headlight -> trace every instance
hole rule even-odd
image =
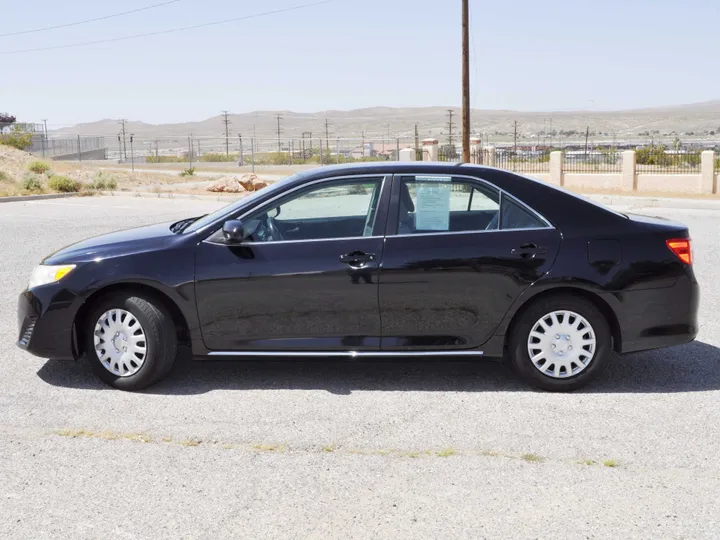
[[[54,266],[40,265],[33,270],[29,284],[29,289],[58,281],[65,276],[75,268],[75,265],[62,265]]]

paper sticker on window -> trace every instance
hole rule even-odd
[[[450,177],[422,177],[418,176],[416,179],[419,184],[417,191],[416,218],[416,230],[439,231],[449,231],[450,200],[451,190]]]

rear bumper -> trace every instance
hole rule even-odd
[[[699,287],[693,275],[680,277],[673,287],[629,291],[615,294],[620,304],[617,312],[622,337],[619,352],[626,353],[684,344],[692,341],[696,338],[698,330]]]
[[[19,334],[17,346],[37,356],[45,358],[74,358],[73,347],[73,323],[77,309],[75,309],[76,297],[64,289],[45,286],[33,291],[27,290],[20,294],[18,301],[18,320]]]

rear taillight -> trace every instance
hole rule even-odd
[[[692,254],[691,241],[688,237],[683,239],[670,239],[666,241],[668,247],[680,260],[689,265],[692,264]]]

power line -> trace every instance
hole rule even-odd
[[[0,55],[5,55],[18,54],[76,47],[100,44],[123,41],[140,38],[173,33],[188,30],[220,25],[238,21],[262,17],[316,6],[333,2],[339,0],[322,0],[316,2],[249,15],[183,27],[174,28],[166,30],[151,32],[101,40],[62,45],[11,51],[0,51]]]
[[[0,37],[13,36],[32,33],[40,32],[69,27],[90,23],[127,15],[152,9],[179,2],[182,0],[170,0],[168,1],[123,12],[99,17],[91,19],[59,25],[33,29],[9,33],[0,34]]]

